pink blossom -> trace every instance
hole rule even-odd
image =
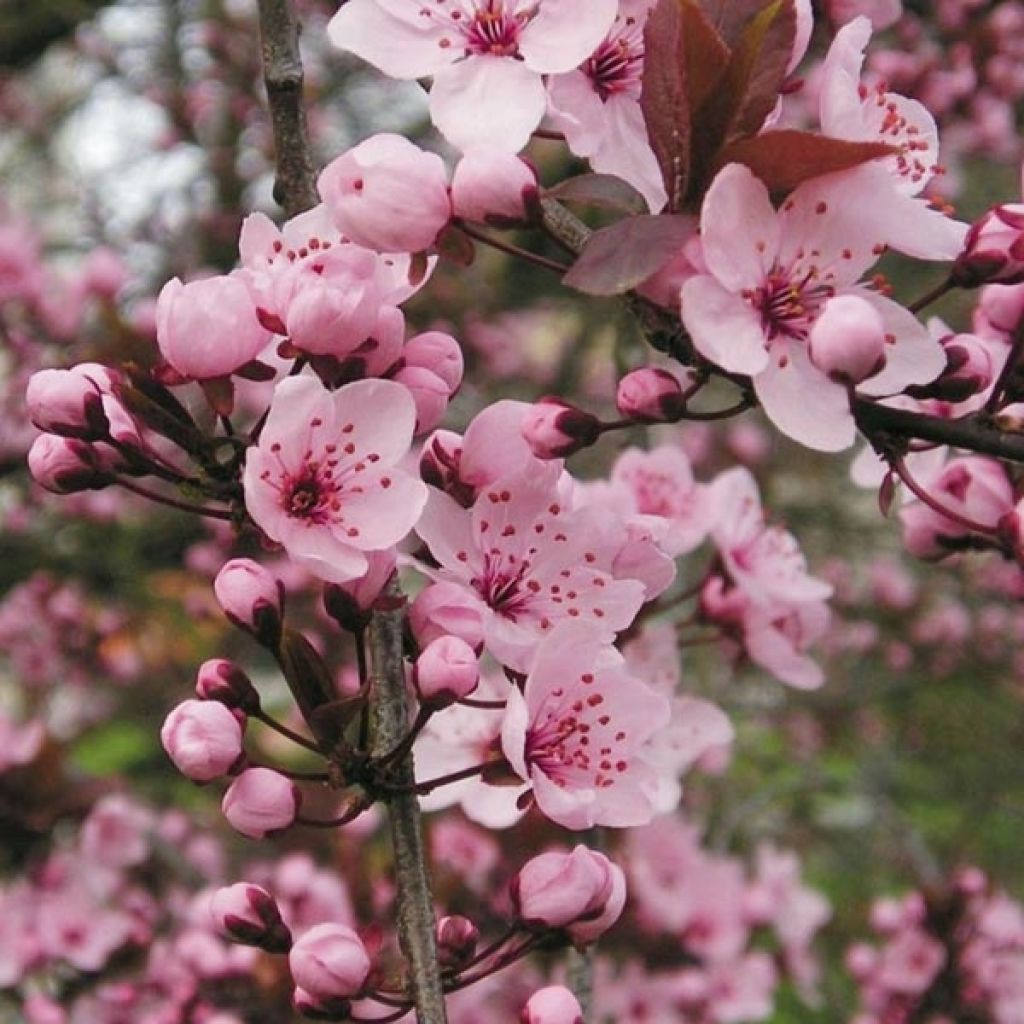
[[[809,358],[807,339],[828,298],[851,293],[873,304],[886,331],[886,368],[860,386],[865,393],[884,396],[933,379],[946,364],[942,349],[908,311],[877,293],[855,287],[858,276],[876,260],[877,237],[873,215],[862,211],[875,197],[853,178],[838,175],[809,181],[795,190],[777,214],[763,184],[746,168],[732,163],[720,172],[705,197],[701,217],[703,253],[710,273],[689,279],[682,290],[682,316],[699,352],[729,372],[749,374],[765,413],[782,432],[810,447],[834,452],[851,446],[856,433],[846,388],[828,378]]]
[[[259,322],[251,295],[242,278],[236,274],[203,279],[183,284],[177,277],[166,283],[157,298],[157,343],[166,362],[184,377],[203,380],[227,376],[256,358],[269,342],[270,334]]]
[[[335,45],[359,55],[393,78],[410,79],[434,76],[430,97],[430,118],[447,139],[462,150],[484,143],[518,153],[545,114],[546,98],[542,75],[571,71],[590,54],[611,27],[617,0],[461,0],[447,5],[434,0],[349,0],[329,23],[328,32]]]
[[[110,469],[119,463],[116,452],[105,446],[50,434],[41,434],[33,442],[28,453],[27,462],[32,478],[42,487],[59,495],[106,487],[114,481]]]
[[[451,195],[454,212],[457,217],[501,227],[525,224],[529,210],[535,205],[539,192],[537,173],[530,165],[505,149],[486,146],[476,146],[466,151],[452,174]]]
[[[366,552],[385,550],[401,540],[415,523],[427,499],[426,486],[396,466],[409,449],[415,420],[415,406],[408,392],[395,382],[376,380],[356,381],[331,394],[315,378],[299,376],[286,379],[276,387],[269,415],[257,447],[248,449],[243,483],[248,511],[268,536],[282,544],[290,557],[315,575],[330,582],[343,583],[365,574],[369,566]]]
[[[622,657],[613,648],[602,645],[600,631],[567,623],[540,642],[522,693],[514,688],[510,693],[502,727],[502,750],[518,777],[531,782],[538,807],[547,817],[569,828],[580,829],[600,825],[624,827],[645,823],[652,817],[657,775],[641,753],[645,742],[669,721],[668,702],[626,671]]]
[[[318,189],[333,222],[344,235],[356,244],[380,252],[411,253],[429,249],[452,215],[447,183],[447,172],[440,157],[423,150],[402,136],[378,133],[333,160],[319,176]],[[343,11],[335,19],[342,19]]]
[[[520,1018],[521,1024],[583,1024],[583,1013],[579,1003],[570,990],[560,985],[544,987],[534,993],[523,1008]]]
[[[590,55],[574,71],[550,76],[548,83],[549,110],[552,123],[563,133],[572,152],[587,159],[594,171],[616,175],[635,187],[644,197],[651,211],[656,214],[664,207],[667,198],[659,167],[650,144],[640,102],[644,54],[644,25],[654,0],[619,0],[615,22]]]
[[[997,204],[971,226],[964,243],[964,251],[956,258],[951,276],[959,286],[968,288],[990,283],[1008,285],[1024,283],[1024,203]]]
[[[151,834],[155,825],[152,813],[146,808],[122,794],[110,794],[97,801],[82,824],[79,836],[79,848],[84,856],[97,864],[115,868],[133,867],[146,861],[151,851]]]
[[[571,510],[559,490],[561,468],[555,463],[503,477],[483,490],[469,510],[463,509],[451,497],[434,489],[416,529],[441,567],[432,574],[439,580],[456,583],[477,600],[486,620],[485,632],[488,649],[502,662],[519,671],[527,671],[537,640],[561,621],[578,619],[600,627],[609,636],[629,625],[643,601],[644,589],[638,580],[615,578],[611,566],[620,544],[610,544],[592,509]]]

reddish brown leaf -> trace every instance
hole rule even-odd
[[[736,48],[730,70],[730,80],[735,74],[735,87],[741,96],[736,115],[730,127],[730,136],[752,135],[759,131],[777,103],[779,92],[785,77],[796,33],[796,17],[793,0],[777,0],[763,8],[746,27]]]
[[[659,165],[668,197],[669,210],[676,209],[685,193],[689,167],[690,117],[687,93],[685,55],[683,36],[683,12],[688,0],[658,0],[647,20],[644,32],[645,55],[640,104],[651,145]]]
[[[667,215],[644,215],[626,218],[593,233],[576,262],[563,279],[563,283],[591,295],[614,295],[624,293],[642,282],[660,269],[676,254],[693,232],[693,218]]]
[[[766,7],[770,0],[699,0],[700,5],[707,18],[730,49],[736,47],[739,43],[744,31],[751,21],[756,16]]]
[[[732,162],[744,164],[763,182],[772,193],[787,193],[804,181],[826,174],[851,168],[869,160],[892,154],[896,150],[882,143],[847,141],[795,130],[780,130],[767,132],[754,137],[736,140],[725,147],[719,155],[716,169]]]
[[[642,214],[647,212],[647,202],[637,190],[622,179],[610,174],[587,173],[564,180],[545,192],[546,196],[568,202],[573,202],[621,211],[630,214]]]
[[[682,13],[683,23],[684,66],[686,70],[688,102],[692,122],[693,114],[702,107],[723,80],[731,61],[730,49],[706,16],[696,0],[685,0]]]

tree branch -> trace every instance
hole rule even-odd
[[[299,24],[289,0],[258,0],[262,59],[276,151],[276,177],[273,196],[290,217],[316,206],[319,201],[316,185],[316,174],[311,155],[306,116],[302,101],[304,76],[298,44]]]
[[[412,754],[408,751],[392,768],[395,783],[410,792],[397,792],[386,797],[395,863],[399,940],[409,966],[412,995],[419,1024],[446,1024],[447,1020],[435,942],[435,921],[418,800],[412,789],[415,783]],[[404,608],[400,606],[392,610],[374,611],[369,628],[372,668],[370,680],[371,726],[371,755],[383,757],[396,748],[408,731],[405,673],[403,663],[403,636]],[[401,595],[397,583],[392,581],[385,593],[385,604],[398,604]]]

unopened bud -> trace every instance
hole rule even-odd
[[[239,883],[219,889],[211,899],[210,908],[215,924],[224,936],[231,941],[260,948],[273,953],[286,953],[291,948],[292,940],[291,934],[281,917],[278,907],[272,896],[262,887],[247,883]]]
[[[566,457],[595,443],[601,432],[601,422],[593,415],[553,397],[546,397],[534,403],[522,419],[522,434],[534,455],[542,460]]]
[[[569,989],[560,985],[545,987],[534,993],[521,1011],[520,1018],[521,1024],[583,1024],[583,1013],[579,1002]]]
[[[230,708],[237,708],[249,714],[257,712],[260,707],[259,696],[250,679],[242,669],[229,660],[217,658],[205,661],[198,670],[195,691],[200,700],[215,701]]]
[[[442,917],[436,924],[436,940],[439,962],[442,969],[457,970],[471,960],[475,952],[479,938],[479,930],[474,923],[467,918],[459,915]]]
[[[117,381],[115,373],[102,365],[93,363],[83,363],[68,369],[45,369],[32,374],[26,390],[26,406],[32,423],[43,431],[84,440],[98,440],[107,436],[109,428],[108,418],[104,408],[103,395],[108,394]]]
[[[464,588],[453,583],[443,581],[428,585],[417,596],[410,607],[409,618],[410,626],[419,646],[423,649],[440,637],[448,635],[459,637],[475,650],[480,650],[484,640],[485,623],[481,603],[469,596]]]
[[[435,709],[445,707],[473,692],[479,683],[480,673],[478,659],[472,647],[457,636],[441,636],[431,642],[421,653],[415,663],[413,678],[421,703]]]
[[[214,588],[217,599],[226,616],[235,625],[251,633],[262,645],[275,647],[281,636],[284,596],[283,584],[268,570],[251,559],[232,559],[225,564],[215,579]]]
[[[656,367],[643,367],[628,374],[619,381],[616,396],[616,406],[622,416],[643,423],[665,423],[678,421],[685,410],[685,398],[682,386],[675,376],[667,371]]]
[[[258,839],[290,827],[294,822],[300,803],[300,794],[296,786],[286,777],[268,768],[257,767],[247,769],[238,776],[227,790],[222,801],[222,811],[234,829],[247,837]]]
[[[360,994],[370,972],[371,961],[365,945],[353,929],[338,923],[323,923],[310,928],[293,945],[289,953],[289,968],[296,987],[320,1004],[348,1000]]]
[[[994,375],[992,360],[989,350],[981,339],[972,334],[957,334],[941,339],[947,361],[946,369],[932,384],[925,386],[929,396],[950,402],[960,402],[987,389],[991,385]]]
[[[160,734],[161,743],[179,771],[194,782],[208,782],[225,774],[238,760],[242,753],[243,725],[232,711],[221,703],[197,700],[187,700],[176,707],[167,715]]]
[[[457,165],[452,177],[451,192],[455,215],[466,219],[503,228],[526,224],[529,210],[537,203],[538,183],[536,172],[519,157],[505,150],[487,146],[468,148]]]
[[[831,379],[839,383],[855,385],[878,373],[885,364],[885,328],[880,315],[871,302],[854,295],[839,295],[828,300],[811,329],[809,343],[809,355],[814,365]]]
[[[989,210],[977,221],[973,223],[966,237],[963,250],[954,263],[951,276],[954,283],[963,288],[971,288],[990,283],[1013,284],[1024,282],[1024,203],[998,205]]]
[[[49,434],[41,434],[31,445],[27,458],[28,467],[34,480],[45,489],[60,494],[104,488],[114,481],[96,447],[86,442]]]

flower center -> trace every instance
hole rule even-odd
[[[622,93],[639,96],[644,52],[641,24],[634,17],[628,17],[618,22],[590,58],[583,64],[583,71],[591,80],[595,89],[602,101],[615,94]]]
[[[799,277],[795,277],[789,272],[775,267],[759,288],[748,291],[745,296],[761,316],[762,326],[769,344],[774,339],[781,336],[802,341],[807,339],[812,325],[825,301],[835,293],[833,286],[820,283],[814,269]]]
[[[504,0],[483,0],[465,31],[467,53],[477,55],[514,56],[518,53],[519,38],[522,29],[532,16],[531,12],[517,13],[506,12]]]

